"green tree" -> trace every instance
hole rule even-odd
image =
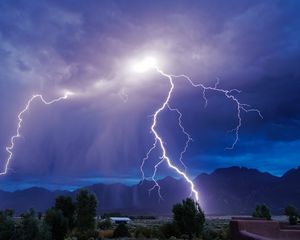
[[[4,212],[0,212],[0,240],[53,240],[50,232],[47,225],[43,222],[39,221],[34,210],[30,209],[29,211],[21,215],[21,221],[14,221],[13,217],[13,211],[9,210],[5,210]]]
[[[288,205],[284,210],[284,214],[288,216],[290,226],[291,225],[296,225],[297,223],[297,222],[299,215],[297,210],[294,206],[290,205]]]
[[[90,193],[86,190],[80,190],[76,198],[77,201],[76,206],[76,226],[78,231],[81,232],[90,231],[95,229],[95,219],[96,215],[97,201],[95,195]]]
[[[25,213],[24,212],[21,216],[20,228],[18,234],[20,237],[17,239],[28,240],[35,240],[39,238],[39,222],[36,215],[35,211],[32,209],[31,209]]]
[[[56,198],[54,208],[57,210],[61,210],[63,214],[63,216],[67,219],[68,223],[68,226],[69,230],[73,229],[74,225],[74,219],[75,207],[76,207],[74,202],[73,204],[72,198],[68,196],[60,196]]]
[[[5,209],[4,212],[5,215],[9,217],[13,217],[14,215],[14,210],[10,209]]]
[[[128,229],[126,225],[123,223],[121,223],[121,225],[120,223],[114,231],[113,237],[115,238],[130,237],[131,237],[131,234],[130,234]]]
[[[105,218],[105,220],[101,220],[98,224],[98,228],[103,229],[101,230],[106,230],[111,228],[112,227],[112,223],[110,219],[111,218]]]
[[[51,230],[49,226],[43,221],[40,222],[39,230],[39,234],[37,240],[53,240],[51,231],[49,230]]]
[[[0,211],[0,239],[12,239],[14,235],[15,231],[15,224],[11,216],[5,211],[4,212]]]
[[[173,206],[173,223],[177,226],[180,231],[181,234],[185,234],[189,236],[190,240],[193,236],[199,237],[201,235],[205,221],[205,216],[198,203],[196,203],[193,199],[189,198],[186,198],[188,199],[182,201],[182,204],[177,204]]]
[[[267,220],[271,220],[271,214],[269,208],[264,204],[258,204],[255,209],[252,215],[253,217],[266,219]]]
[[[54,209],[48,209],[45,215],[44,222],[48,225],[53,239],[56,240],[63,240],[67,233],[68,228],[68,222],[67,218],[64,217],[62,212],[63,211],[52,208]]]

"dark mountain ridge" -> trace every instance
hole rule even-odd
[[[206,214],[215,214],[219,215],[228,214],[251,214],[256,204],[265,203],[270,207],[273,214],[282,214],[285,206],[289,204],[293,204],[300,209],[300,168],[288,170],[282,177],[277,177],[270,174],[261,172],[255,169],[250,169],[243,167],[230,167],[217,169],[212,174],[202,174],[194,179],[194,183],[199,191],[200,197],[200,203]],[[167,215],[171,213],[172,205],[182,200],[190,195],[189,187],[184,180],[167,177],[158,181],[161,187],[162,200],[158,198],[157,188],[150,192],[149,190],[154,184],[149,181],[144,181],[132,186],[128,186],[120,183],[114,184],[95,184],[85,188],[94,192],[99,202],[98,213],[109,212],[121,212],[127,214],[138,214]],[[42,212],[53,205],[55,198],[60,195],[68,195],[74,197],[78,190],[73,192],[56,190],[52,191],[42,188],[33,187],[28,189],[11,192],[0,191],[0,209],[10,208],[15,210],[17,214],[23,212],[32,207],[38,211]]]

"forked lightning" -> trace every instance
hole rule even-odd
[[[11,160],[13,157],[13,152],[15,144],[16,139],[20,138],[21,136],[20,131],[22,126],[23,120],[23,114],[29,110],[32,102],[36,99],[40,99],[45,105],[50,105],[59,101],[67,99],[67,98],[74,93],[67,91],[66,91],[63,96],[56,98],[50,101],[45,100],[43,96],[40,94],[33,95],[28,101],[26,105],[25,104],[25,108],[20,111],[17,117],[18,117],[18,122],[16,132],[10,139],[10,145],[6,147],[6,150],[8,154],[8,157],[5,162],[4,169],[1,173],[0,171],[0,175],[4,175],[7,174]]]
[[[154,58],[146,58],[144,61],[134,66],[134,70],[138,72],[144,72],[148,70],[154,69],[161,75],[169,80],[170,86],[168,93],[165,100],[155,112],[153,115],[153,119],[151,127],[151,132],[154,136],[154,142],[143,160],[140,168],[142,173],[143,181],[145,177],[143,168],[145,163],[149,158],[152,151],[159,147],[161,151],[162,155],[159,162],[154,166],[154,170],[151,178],[154,183],[153,187],[148,191],[151,191],[157,187],[159,196],[161,198],[162,198],[159,185],[156,179],[156,176],[158,168],[163,162],[167,163],[168,167],[175,171],[179,175],[190,185],[191,194],[198,203],[199,201],[199,194],[193,182],[186,172],[186,167],[182,160],[192,138],[191,137],[184,128],[182,122],[182,113],[176,108],[170,106],[170,100],[175,87],[174,80],[176,78],[182,78],[186,80],[194,87],[198,87],[202,89],[202,96],[205,102],[205,106],[207,106],[208,102],[206,95],[206,91],[214,91],[223,94],[227,99],[232,100],[236,106],[238,125],[232,130],[235,134],[235,138],[231,146],[230,146],[225,149],[233,149],[239,140],[239,131],[242,125],[242,121],[241,112],[255,112],[263,119],[261,112],[257,109],[251,107],[250,105],[241,103],[233,94],[238,93],[242,91],[235,89],[227,90],[218,87],[219,81],[212,87],[204,85],[200,83],[194,83],[191,78],[185,75],[174,75],[166,73],[158,67]],[[178,114],[178,124],[187,139],[184,147],[180,154],[180,158],[179,159],[184,168],[184,170],[174,164],[168,155],[166,147],[162,137],[157,130],[157,119],[160,113],[165,110],[174,111]]]

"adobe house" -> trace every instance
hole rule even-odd
[[[234,218],[230,221],[230,225],[231,239],[234,240],[286,240],[284,239],[291,240],[300,240],[300,227],[295,227],[292,229],[281,224],[277,221],[270,220],[266,220],[251,218]]]

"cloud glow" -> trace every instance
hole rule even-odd
[[[132,70],[135,72],[139,73],[143,73],[148,71],[156,67],[157,66],[157,62],[156,58],[152,57],[149,56],[149,57],[144,58],[142,61],[134,63],[132,66]]]

